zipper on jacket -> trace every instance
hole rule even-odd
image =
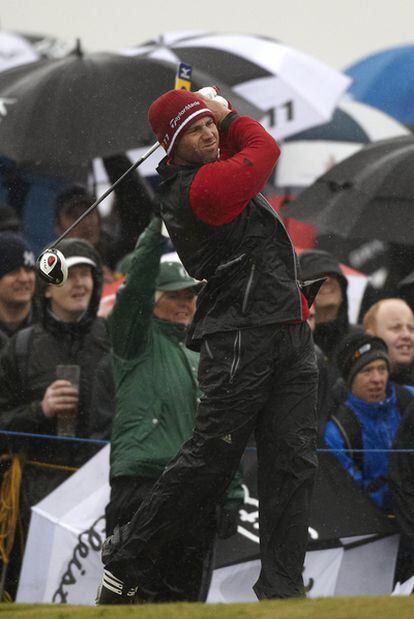
[[[220,264],[216,269],[216,271],[218,271],[226,268],[240,261],[245,257],[246,253],[244,253],[239,256],[223,264]]]
[[[251,267],[245,291],[242,306],[242,312],[245,313],[247,306],[247,304],[251,289],[254,277],[256,265],[254,262]]]
[[[207,340],[205,338],[205,345],[206,351],[209,357],[212,359],[214,358],[213,355],[213,354]]]
[[[273,215],[274,218],[280,223],[283,228],[290,243],[290,247],[293,260],[294,272],[295,279],[298,295],[300,310],[300,318],[302,318],[303,313],[301,292],[298,283],[298,276],[297,269],[296,256],[293,243],[289,234],[282,220],[279,216],[277,212],[269,205],[266,199],[262,194],[258,194],[263,200],[263,204],[260,200],[259,204],[262,204],[265,209]]]
[[[233,351],[233,359],[230,370],[229,382],[232,383],[240,363],[241,357],[241,330],[237,330],[234,342]]]

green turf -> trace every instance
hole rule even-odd
[[[53,605],[34,605],[0,604],[0,619],[63,619],[94,618],[119,619],[136,617],[140,619],[395,619],[414,619],[414,597],[350,597],[348,598],[331,598],[312,600],[269,601],[252,604],[205,605],[199,604],[176,604],[115,607],[96,607]]]

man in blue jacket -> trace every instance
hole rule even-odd
[[[344,339],[337,356],[338,364],[348,388],[346,399],[331,416],[325,428],[324,439],[328,447],[336,451],[335,455],[358,485],[362,486],[378,507],[387,512],[392,510],[388,479],[389,450],[393,445],[397,430],[405,409],[414,399],[413,394],[404,387],[395,384],[389,380],[390,362],[385,342],[379,338],[363,333],[352,335]]]

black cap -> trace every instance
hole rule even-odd
[[[390,361],[386,344],[381,338],[364,333],[354,333],[344,338],[337,353],[337,364],[346,383],[350,387],[355,376],[364,366],[373,361],[380,359],[384,360],[387,364],[388,370],[390,369]]]
[[[34,254],[26,240],[20,235],[13,232],[6,231],[4,232],[0,232],[0,278],[9,273],[21,267],[34,268],[35,266],[35,258]]]

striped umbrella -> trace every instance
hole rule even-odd
[[[336,109],[330,122],[297,134],[287,139],[282,146],[282,153],[276,168],[275,186],[282,189],[285,194],[288,188],[290,193],[296,193],[311,184],[333,166],[355,153],[367,144],[380,140],[410,134],[409,130],[390,116],[370,106],[346,99],[343,99]]]
[[[165,34],[136,48],[122,50],[123,54],[146,56],[173,61],[181,60],[231,86],[235,92],[242,96],[263,111],[262,123],[276,139],[281,139],[329,120],[339,99],[349,85],[349,78],[314,58],[275,40],[256,35],[195,32],[172,32]]]

